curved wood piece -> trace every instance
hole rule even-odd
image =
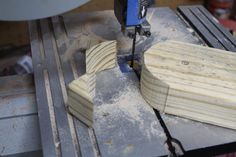
[[[106,41],[108,42],[103,42],[92,47],[86,51],[86,73],[77,79],[71,82],[68,86],[68,100],[67,102],[69,111],[76,117],[90,127],[92,127],[93,123],[93,98],[95,95],[96,72],[97,73],[107,69],[114,68],[116,65],[116,53],[117,55],[116,41]]]
[[[172,41],[167,41],[153,46],[149,50],[144,53],[144,63],[141,76],[141,92],[145,100],[153,107],[162,112],[200,121],[233,129],[236,129],[236,54],[231,52],[211,48],[190,44]]]
[[[117,52],[116,41],[106,41],[108,42],[103,42],[90,48],[90,49],[86,51],[86,72],[89,73],[96,73],[107,69],[114,68],[116,65],[116,56]]]

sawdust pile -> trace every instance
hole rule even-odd
[[[136,128],[138,132],[142,133],[142,136],[146,136],[150,141],[153,136],[165,137],[165,135],[162,130],[158,127],[160,126],[158,121],[154,114],[153,110],[152,109],[145,101],[142,97],[137,84],[136,85],[133,83],[129,82],[124,89],[123,89],[117,94],[112,97],[113,102],[106,104],[107,103],[102,103],[102,105],[98,106],[95,107],[95,118],[96,132],[106,131],[105,127],[110,129],[107,130],[112,130],[111,128],[118,128],[120,123],[122,125],[121,121],[127,121],[126,124],[131,127],[132,126]],[[122,73],[118,71],[114,74],[117,75],[122,75]],[[123,135],[121,132],[121,137],[126,135]]]

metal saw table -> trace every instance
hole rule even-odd
[[[29,28],[34,69],[34,73],[39,120],[43,155],[46,157],[60,156],[65,157],[96,157],[100,156],[105,157],[121,157],[125,156],[134,157],[142,157],[165,156],[169,154],[168,150],[165,145],[166,138],[166,134],[155,115],[154,112],[142,99],[138,89],[138,79],[135,74],[131,71],[122,70],[124,65],[122,59],[130,53],[131,45],[132,41],[123,37],[120,31],[120,26],[114,16],[113,11],[103,11],[101,12],[83,13],[59,16],[37,21],[33,21],[29,23]],[[72,58],[68,59],[65,53],[70,44],[74,41],[90,36],[91,34],[97,38],[108,40],[116,40],[120,43],[118,57],[120,68],[100,73],[97,77],[97,81],[96,88],[99,89],[95,98],[95,118],[94,129],[88,128],[81,122],[66,112],[65,103],[67,98],[66,87],[71,81],[85,72],[84,64],[84,54],[82,49],[77,51]],[[142,38],[138,38],[136,52],[138,54],[142,53],[152,45],[156,43],[170,39],[197,44],[213,46],[210,43],[214,41],[219,48],[227,48],[227,43],[231,43],[230,50],[236,47],[234,40],[224,36],[229,36],[229,34],[220,31],[212,21],[201,12],[204,17],[209,20],[207,25],[213,25],[218,35],[212,35],[213,29],[209,30],[206,26],[202,24],[202,29],[198,30],[185,13],[189,14],[193,13],[189,7],[184,7],[177,13],[167,8],[154,8],[149,10],[147,18],[152,27],[152,36],[148,39]],[[185,155],[190,155],[198,153],[202,155],[214,155],[220,153],[225,150],[230,151],[236,150],[236,131],[168,115],[161,115],[167,128],[172,136],[180,141],[186,153]],[[131,90],[130,95],[132,99],[128,99],[127,104],[124,104],[123,97],[125,92]],[[217,37],[221,37],[225,37],[223,42],[224,46],[220,47],[221,41],[217,41]],[[204,9],[200,6],[195,6],[199,12]],[[200,33],[205,27],[205,33]],[[205,39],[202,35],[208,35]],[[123,106],[123,108],[117,108],[117,106]],[[208,42],[206,39],[212,39]]]

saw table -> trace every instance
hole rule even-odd
[[[142,157],[165,156],[170,153],[165,144],[166,140],[172,137],[178,140],[181,144],[186,155],[215,155],[236,150],[236,131],[168,115],[161,115],[161,119],[163,123],[159,122],[154,112],[141,97],[138,89],[139,87],[137,76],[127,68],[125,64],[131,50],[132,40],[123,37],[120,31],[120,27],[112,11],[103,11],[101,12],[83,13],[59,16],[41,20],[29,22],[29,28],[33,61],[37,103],[41,136],[42,151],[44,156],[80,157],[120,157],[124,156],[135,157]],[[140,54],[149,48],[153,44],[169,39],[197,44],[206,45],[227,50],[236,51],[236,42],[230,34],[216,22],[210,14],[201,6],[179,7],[178,12],[174,12],[168,8],[157,8],[149,9],[147,18],[152,27],[152,36],[147,39],[143,37],[137,38],[137,44],[136,53]],[[65,53],[70,44],[76,40],[80,43],[80,41],[91,35],[102,40],[117,40],[119,44],[119,48],[118,59],[119,67],[112,70],[100,73],[97,77],[97,81],[96,88],[98,92],[95,98],[95,118],[94,129],[88,128],[81,122],[69,114],[66,110],[65,103],[67,98],[66,87],[71,81],[81,75],[85,72],[84,53],[82,48],[72,55],[69,59]]]

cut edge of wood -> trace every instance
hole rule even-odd
[[[93,99],[95,95],[96,77],[96,73],[98,73],[105,70],[115,68],[117,65],[117,61],[116,57],[117,53],[117,42],[115,41],[108,41],[95,45],[86,51],[86,73],[78,78],[72,81],[68,86],[67,92],[68,96],[67,104],[68,106],[68,111],[84,123],[89,127],[93,127]],[[89,61],[88,59],[89,56]]]

